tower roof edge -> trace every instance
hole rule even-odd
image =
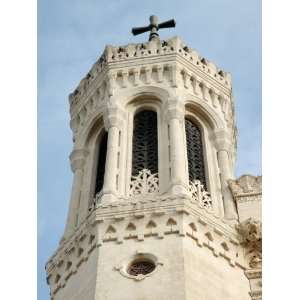
[[[81,94],[96,77],[100,73],[104,70],[107,65],[132,61],[136,59],[158,58],[173,54],[180,56],[213,79],[220,83],[222,85],[231,90],[231,74],[219,68],[215,64],[199,54],[196,50],[188,46],[180,37],[177,35],[165,40],[155,39],[141,43],[130,43],[122,46],[106,45],[102,54],[94,64],[86,76],[82,79],[77,87],[70,96],[70,101],[71,103],[73,98]]]

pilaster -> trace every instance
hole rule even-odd
[[[238,216],[237,215],[236,207],[231,193],[228,184],[228,180],[233,179],[233,171],[230,165],[229,154],[232,147],[231,142],[226,131],[224,129],[219,131],[215,132],[215,145],[217,150],[218,166],[219,164],[220,174],[221,186],[222,190],[225,214],[225,217],[230,220],[237,220]]]
[[[120,107],[116,106],[109,106],[104,117],[104,123],[105,127],[108,132],[108,137],[106,159],[104,181],[103,187],[102,191],[101,202],[108,203],[116,201],[119,193],[120,187],[120,166],[121,144],[121,133],[123,129],[124,122],[126,114]]]
[[[82,182],[84,170],[85,161],[88,154],[88,151],[85,149],[76,149],[71,153],[70,158],[71,168],[74,174],[71,196],[66,226],[65,229],[64,238],[69,237],[74,231],[77,226],[80,222],[80,216],[79,212],[84,210],[83,206],[85,205],[84,201],[80,202]]]
[[[186,193],[188,189],[188,176],[186,168],[186,161],[184,137],[184,125],[185,110],[183,102],[177,97],[168,100],[165,110],[166,111],[165,115],[168,125],[168,129],[170,146],[170,175],[171,193],[175,194],[182,193]]]

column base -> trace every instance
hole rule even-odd
[[[116,194],[112,193],[103,193],[103,195],[102,195],[99,203],[97,204],[100,205],[108,205],[114,203],[118,201],[118,198]]]
[[[188,195],[189,193],[187,187],[181,184],[174,184],[169,188],[168,192],[171,194],[176,195]]]
[[[224,200],[224,213],[225,219],[232,221],[237,221],[238,219],[238,217],[235,205],[234,200],[230,191],[228,187],[227,186],[225,190],[223,190]]]

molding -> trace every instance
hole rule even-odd
[[[228,183],[232,192],[234,196],[234,197],[251,196],[261,195],[262,191],[262,176],[243,175],[239,178],[235,180],[229,180]]]
[[[86,219],[72,236],[62,242],[55,254],[51,257],[46,265],[47,277],[47,281],[50,286],[52,294],[56,294],[58,290],[66,285],[69,278],[77,272],[81,265],[87,261],[94,250],[106,243],[114,243],[116,246],[122,243],[126,243],[127,239],[135,239],[141,242],[145,241],[149,237],[160,239],[168,238],[171,234],[181,238],[191,238],[199,248],[200,252],[202,247],[208,248],[215,257],[226,260],[231,267],[237,267],[246,270],[246,263],[243,258],[242,249],[239,245],[238,234],[234,226],[215,216],[205,208],[197,206],[191,198],[170,196],[166,197],[143,199],[129,203],[123,200],[109,205],[101,205],[90,213]]]
[[[69,97],[71,118],[71,128],[75,136],[79,128],[84,125],[88,115],[98,107],[105,104],[113,94],[114,95],[119,91],[141,85],[155,84],[159,86],[179,87],[190,90],[192,94],[202,97],[207,94],[209,105],[220,113],[225,121],[230,119],[232,103],[231,90],[231,79],[229,74],[217,68],[214,64],[199,56],[196,51],[188,47],[177,36],[166,41],[151,42],[140,44],[131,44],[119,47],[107,46],[103,54]],[[209,92],[205,94],[205,89]]]
[[[251,295],[252,300],[261,300],[262,298],[262,273],[261,269],[256,269],[252,270],[246,270],[245,273],[246,277],[248,278],[250,283],[250,287],[251,291],[249,293],[250,297]]]

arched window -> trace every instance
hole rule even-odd
[[[191,181],[195,180],[199,180],[203,185],[206,190],[206,182],[204,162],[203,147],[202,138],[202,134],[198,126],[196,126],[190,119],[185,119],[186,142],[187,144],[188,167],[189,171],[189,178]]]
[[[95,195],[101,191],[103,186],[105,169],[106,156],[107,148],[107,141],[108,135],[106,131],[105,133],[100,140],[98,152],[97,171],[95,187]]]
[[[132,158],[132,175],[137,176],[139,172],[144,169],[150,170],[152,174],[158,172],[158,149],[157,126],[157,116],[156,112],[145,110],[136,114],[134,118],[133,127],[133,135]]]

